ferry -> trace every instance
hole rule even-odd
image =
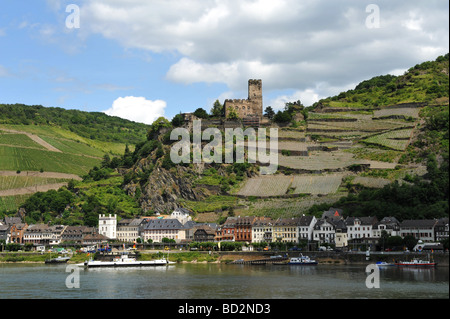
[[[156,260],[146,261],[138,261],[134,258],[130,258],[127,254],[123,254],[117,257],[116,257],[111,261],[98,261],[90,260],[86,261],[82,264],[78,264],[88,268],[111,267],[133,267],[154,266],[167,266],[175,263],[176,262],[171,262],[164,257],[160,259]]]
[[[302,255],[298,257],[292,257],[287,264],[290,265],[316,265],[319,263],[316,261],[309,258],[311,257]]]
[[[423,267],[433,267],[437,265],[437,263],[430,261],[426,261],[415,258],[410,261],[404,261],[396,262],[395,265],[400,266]]]

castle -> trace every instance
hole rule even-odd
[[[242,119],[251,118],[255,118],[262,119],[263,113],[262,83],[262,80],[254,80],[250,79],[248,82],[248,99],[234,99],[232,100],[228,99],[224,101],[225,117],[228,118],[231,110],[234,110],[238,117]]]

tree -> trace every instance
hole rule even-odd
[[[272,107],[271,106],[267,106],[269,107],[266,107],[265,111],[264,111],[266,116],[270,119],[274,119],[273,118],[275,115],[275,113]]]
[[[273,120],[277,123],[286,123],[291,122],[292,118],[293,118],[292,114],[288,111],[278,111],[274,117]]]
[[[239,117],[235,110],[236,109],[231,108],[228,114],[227,119],[231,120],[235,120],[239,119]]]
[[[181,114],[180,112],[179,114],[175,115],[171,122],[174,127],[179,127],[183,125],[184,123],[184,118]]]
[[[169,128],[173,125],[167,119],[163,117],[159,117],[158,119],[153,122],[147,134],[147,139],[150,140],[155,139],[158,135],[160,131],[161,128]]]
[[[224,114],[224,109],[223,105],[218,101],[220,100],[216,100],[213,105],[212,109],[211,110],[211,115],[214,117],[222,117]]]
[[[208,119],[209,117],[208,113],[202,108],[199,108],[195,110],[193,114],[197,117],[203,119]]]

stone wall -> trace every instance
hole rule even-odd
[[[262,91],[262,80],[249,80],[248,85],[248,99],[229,99],[225,100],[224,105],[225,111],[225,115],[228,119],[231,109],[235,111],[239,118],[243,119],[252,116],[256,116],[261,119],[263,114]]]

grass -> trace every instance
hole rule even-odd
[[[100,159],[74,155],[72,154],[61,153],[31,149],[26,149],[8,146],[0,146],[0,170],[9,170],[14,171],[18,170],[25,171],[40,171],[41,169],[48,172],[54,172],[74,174],[81,176],[87,173],[92,167],[97,166],[101,163]]]
[[[64,153],[83,155],[92,156],[101,158],[105,153],[98,149],[88,145],[82,142],[78,141],[46,136],[44,136],[41,138]]]
[[[2,131],[0,131],[0,144],[11,145],[11,146],[22,147],[30,147],[42,149],[44,150],[46,148],[41,145],[35,142],[26,135],[24,134],[6,133],[2,133]]]
[[[372,136],[364,140],[365,143],[378,145],[389,148],[395,150],[402,151],[406,150],[406,149],[409,144],[409,139],[412,133],[412,129],[407,129],[405,130],[401,130],[393,131],[377,135]]]
[[[187,208],[197,213],[212,212],[216,210],[225,209],[236,206],[238,203],[239,199],[233,196],[219,195],[213,195],[201,201],[191,201],[181,200],[181,203]]]
[[[0,176],[0,191],[3,190],[13,189],[27,187],[37,186],[42,185],[62,183],[70,181],[70,179],[48,178],[43,177],[27,176]]]
[[[169,254],[169,260],[177,262],[191,262],[195,261],[200,262],[214,262],[218,260],[219,255],[215,254],[211,254],[211,255],[207,252],[201,253],[203,252],[178,252]],[[160,253],[147,254],[143,253],[145,254],[140,254],[139,260],[146,260],[144,261],[158,259],[164,256],[165,257],[168,255]]]
[[[126,145],[122,143],[109,142],[94,140],[88,138],[82,137],[71,131],[54,126],[22,125],[13,125],[1,124],[0,127],[18,131],[28,132],[37,135],[47,141],[47,137],[56,142],[63,143],[62,140],[67,140],[83,144],[91,149],[90,152],[94,152],[99,156],[98,154],[102,154],[108,153],[116,155],[123,155]],[[134,145],[129,145],[129,150],[134,151]],[[49,140],[48,142],[53,145]]]
[[[31,195],[32,194],[28,194],[24,195],[20,195],[12,196],[0,197],[0,211],[16,211]]]

